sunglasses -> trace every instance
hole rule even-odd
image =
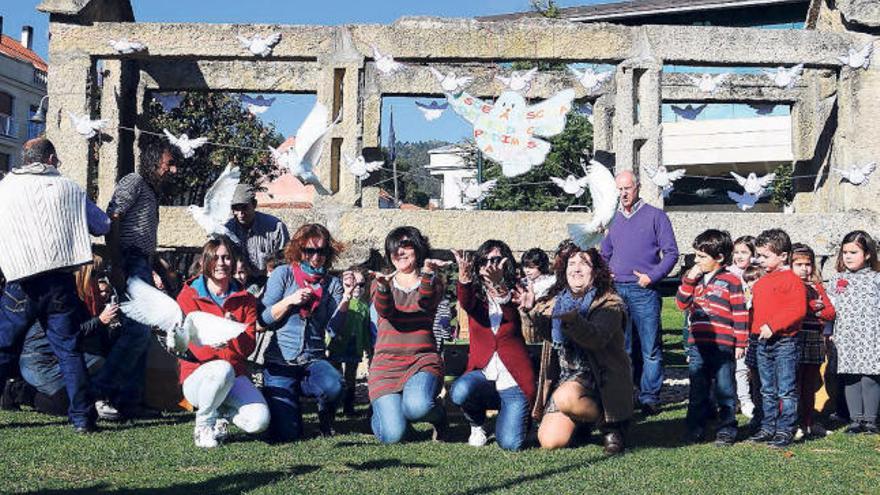
[[[481,266],[485,266],[490,264],[495,265],[500,264],[501,262],[504,258],[500,256],[495,256],[497,257],[492,257],[486,258],[481,261]]]
[[[326,256],[328,251],[326,247],[316,248],[310,247],[306,247],[301,250],[303,254],[307,256],[320,255]]]
[[[408,239],[403,239],[398,242],[398,248],[415,249],[416,245],[412,240]]]

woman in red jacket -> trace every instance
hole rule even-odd
[[[466,373],[455,381],[450,392],[451,401],[461,407],[472,428],[468,443],[478,447],[486,444],[487,436],[484,426],[487,409],[499,409],[495,430],[496,442],[502,449],[515,451],[522,448],[528,429],[529,410],[536,394],[535,375],[521,330],[520,314],[511,297],[517,279],[515,261],[509,247],[499,240],[488,240],[480,246],[472,262],[469,256],[455,251],[459,269],[458,302],[469,315],[470,348]]]
[[[197,447],[208,448],[216,447],[226,437],[229,420],[247,433],[254,434],[264,431],[269,423],[269,410],[262,395],[249,380],[246,368],[246,357],[255,349],[255,333],[257,314],[257,300],[232,278],[237,259],[231,240],[221,236],[205,243],[201,258],[203,271],[185,286],[176,299],[185,315],[196,310],[206,312],[247,324],[246,330],[238,336],[218,346],[197,346],[191,342],[186,357],[180,359],[180,377],[185,398],[197,409],[194,442]]]

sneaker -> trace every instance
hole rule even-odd
[[[747,441],[751,443],[765,443],[774,440],[774,434],[762,429],[748,438]]]
[[[863,433],[870,434],[878,434],[879,430],[877,424],[874,422],[867,422],[862,424],[862,429]]]
[[[772,448],[779,449],[786,448],[791,445],[793,439],[792,435],[784,433],[777,433],[771,441],[767,445]]]
[[[606,433],[603,437],[603,454],[607,456],[613,456],[623,454],[625,450],[625,446],[623,434],[618,431],[613,431]]]
[[[471,426],[471,432],[468,441],[468,445],[475,447],[481,447],[486,445],[488,441],[488,437],[486,432],[482,426]]]
[[[726,447],[734,445],[735,441],[735,436],[728,433],[718,433],[716,437],[714,444],[717,447]]]
[[[95,409],[99,419],[107,421],[119,421],[122,417],[119,410],[108,400],[99,400],[95,402]]]
[[[798,428],[795,433],[793,437],[794,442],[795,441],[800,441],[804,439],[806,435],[806,434],[803,428]]]
[[[100,431],[97,425],[92,421],[91,421],[84,424],[72,427],[77,434],[86,435],[91,434]]]
[[[847,434],[856,434],[863,433],[864,431],[862,423],[858,422],[859,421],[854,421],[847,426],[844,432]]]
[[[199,448],[215,448],[220,445],[214,435],[214,429],[210,426],[196,426],[194,430],[193,437],[195,446]]]
[[[219,442],[225,441],[229,434],[229,421],[221,418],[217,420],[213,428],[213,434],[215,439]]]
[[[750,402],[741,405],[741,413],[747,418],[751,420],[754,416],[755,405]]]

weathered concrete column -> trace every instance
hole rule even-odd
[[[62,51],[57,49],[59,45],[53,42],[49,50],[48,93],[50,97],[46,125],[46,135],[54,144],[62,162],[62,173],[87,189],[89,174],[89,156],[90,142],[76,132],[67,112],[82,115],[91,115],[91,108],[89,94],[92,62],[88,54],[77,51]]]
[[[615,94],[605,94],[596,99],[593,105],[593,151],[605,151],[612,152],[614,148],[613,135],[614,116],[615,110],[614,106]]]
[[[109,202],[116,183],[119,177],[135,169],[134,154],[135,134],[130,130],[117,129],[121,126],[129,129],[134,128],[137,115],[138,65],[137,61],[105,60],[103,64],[103,86],[101,96],[101,118],[110,121],[110,128],[104,133],[107,137],[100,147],[98,156],[97,185],[98,192],[97,201],[100,206],[106,206]]]

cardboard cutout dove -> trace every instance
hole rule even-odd
[[[800,79],[805,65],[802,63],[794,66],[788,69],[782,66],[778,67],[774,70],[764,70],[765,75],[779,88],[792,89]]]
[[[119,40],[110,40],[108,43],[118,54],[129,54],[144,51],[148,48],[142,43],[125,39]]]
[[[665,199],[672,191],[674,186],[674,182],[682,178],[685,174],[685,169],[679,169],[669,172],[666,167],[661,165],[657,167],[645,167],[651,181],[662,190],[662,194]]]
[[[196,149],[207,143],[207,138],[205,137],[190,139],[186,133],[182,134],[178,137],[176,137],[166,129],[162,129],[171,144],[178,148],[181,152],[184,158],[192,158],[195,154]]]
[[[853,69],[868,69],[870,65],[873,51],[873,42],[868,42],[862,49],[858,50],[854,48],[849,48],[847,56],[838,56],[838,60],[843,64]]]
[[[448,102],[440,103],[436,101],[432,101],[429,103],[423,103],[416,100],[415,104],[419,110],[423,113],[424,117],[427,121],[432,121],[441,117],[446,108],[448,108]]]
[[[720,87],[730,75],[730,73],[723,73],[713,77],[711,74],[704,73],[699,77],[687,74],[684,75],[691,81],[691,83],[704,93],[713,94],[720,90]]]
[[[513,71],[509,77],[495,75],[495,79],[496,79],[503,83],[508,90],[518,92],[528,92],[531,86],[532,79],[539,69],[536,67],[524,72],[518,71]]]
[[[372,45],[372,46],[376,68],[384,75],[389,75],[403,69],[404,64],[396,61],[394,59],[390,54],[385,54],[381,53],[376,45]]]
[[[92,120],[86,116],[80,116],[68,111],[67,113],[76,132],[87,139],[90,139],[98,134],[98,131],[106,126],[108,122],[106,119]]]
[[[364,180],[368,178],[371,173],[381,169],[384,164],[384,161],[378,161],[366,162],[365,158],[361,155],[354,159],[347,155],[343,155],[350,173],[359,179]]]
[[[239,96],[241,102],[245,105],[249,113],[253,115],[258,115],[267,111],[275,101],[276,97],[269,98],[259,95],[255,98],[245,94]]]
[[[334,127],[336,122],[328,124],[329,111],[322,103],[316,103],[297,131],[294,144],[285,151],[281,152],[274,148],[269,148],[277,165],[287,169],[293,175],[299,178],[303,183],[313,185],[318,193],[324,195],[331,194],[321,183],[314,171],[320,160],[322,154],[324,142],[327,136]]]
[[[582,85],[589,95],[593,95],[601,89],[602,85],[606,83],[614,75],[614,71],[596,72],[591,68],[587,68],[581,72],[571,66],[567,66],[568,69],[579,83]]]
[[[602,240],[608,227],[614,218],[618,204],[618,192],[614,178],[609,169],[597,161],[591,160],[589,166],[584,168],[593,206],[593,215],[591,221],[586,224],[568,224],[567,229],[572,240],[580,249],[587,249],[596,245]]]
[[[224,225],[229,219],[232,210],[231,206],[234,192],[240,180],[240,173],[239,168],[228,165],[206,193],[202,207],[195,205],[189,205],[188,210],[195,220],[206,232],[209,237],[215,235],[225,235],[238,244],[240,240]]]
[[[834,171],[841,176],[842,180],[846,180],[852,184],[859,186],[868,182],[871,174],[876,170],[876,162],[871,162],[861,166],[853,166],[847,169],[832,168]]]
[[[737,206],[741,211],[745,211],[754,207],[756,203],[759,199],[759,197],[753,194],[746,192],[742,194],[737,193],[732,191],[727,191],[728,197],[735,202]]]
[[[687,120],[694,120],[707,106],[707,104],[703,104],[695,106],[693,104],[689,104],[683,107],[676,105],[672,105],[671,108],[674,113],[680,117]]]
[[[750,173],[747,177],[743,177],[732,171],[729,174],[735,178],[739,185],[743,187],[745,192],[759,198],[764,195],[768,186],[772,183],[775,178],[775,173],[768,174],[759,178],[754,172]]]
[[[578,198],[584,193],[588,184],[586,177],[577,178],[573,175],[569,175],[564,179],[554,177],[550,177],[551,181],[563,190],[566,194],[573,195]]]
[[[246,49],[252,54],[261,57],[265,57],[271,54],[274,48],[280,41],[282,36],[281,33],[274,33],[265,37],[259,35],[255,35],[249,38],[241,35],[237,36],[241,46]]]
[[[465,182],[458,178],[454,180],[463,194],[464,203],[469,204],[477,203],[484,200],[487,197],[497,184],[497,180],[491,180],[481,183],[474,180]]]
[[[440,84],[444,92],[455,94],[463,90],[474,78],[466,76],[458,77],[455,72],[449,72],[445,75],[433,67],[428,67],[428,70],[433,74]]]

